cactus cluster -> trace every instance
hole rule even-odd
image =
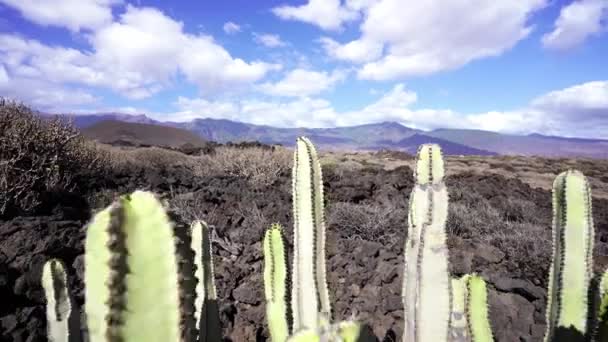
[[[90,342],[113,341],[219,341],[219,321],[213,279],[208,227],[202,222],[194,222],[187,236],[188,244],[176,237],[174,229],[162,205],[151,192],[136,191],[130,195],[121,197],[107,208],[95,215],[88,227],[85,245],[85,296],[86,328]],[[65,342],[80,341],[82,332],[78,321],[79,313],[69,294],[66,271],[60,261],[53,259],[45,263],[42,280],[47,300],[47,327],[49,339],[54,342]]]
[[[272,225],[266,232],[264,239],[264,282],[268,322],[272,341],[276,342],[333,341],[355,342],[364,339],[364,334],[361,325],[353,321],[331,322],[331,309],[326,272],[324,205],[322,174],[316,150],[308,138],[298,138],[294,154],[294,165],[292,173],[294,227],[293,232],[293,259],[291,271],[287,269],[287,256],[282,228],[279,224]]]
[[[180,239],[160,202],[152,193],[137,191],[130,195],[121,197],[109,207],[95,215],[88,227],[85,248],[85,309],[90,342],[113,341],[221,341],[209,228],[202,221],[193,222],[189,233]],[[441,149],[438,145],[430,144],[419,147],[415,169],[415,183],[410,196],[403,272],[404,342],[488,342],[493,340],[488,308],[486,282],[477,274],[467,274],[456,277],[450,276],[446,229],[449,198],[444,180],[445,170]],[[294,153],[293,182],[293,244],[291,268],[288,268],[288,250],[281,224],[274,224],[266,230],[263,241],[266,312],[272,342],[339,341],[343,342],[375,340],[363,324],[353,321],[332,322],[332,312],[327,284],[323,185],[321,168],[315,148],[307,138],[298,138]],[[549,278],[546,341],[608,341],[608,271],[599,278],[594,276],[592,256],[594,235],[591,208],[591,191],[585,175],[570,169],[556,177],[553,187],[553,256]],[[45,263],[41,280],[47,299],[48,337],[53,342],[80,342],[79,311],[68,290],[68,277],[61,261],[53,259]]]

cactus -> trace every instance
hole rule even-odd
[[[287,278],[286,255],[282,232],[282,227],[278,224],[274,224],[266,231],[264,239],[264,277],[266,304],[266,310],[270,334],[273,341],[286,341],[289,334],[287,299]]]
[[[474,274],[472,275],[467,274],[457,279],[452,279],[452,316],[451,320],[449,341],[458,342],[489,342],[493,341],[492,333],[488,318],[488,313],[487,294],[485,282],[482,278]]]
[[[221,340],[221,336],[219,312],[214,276],[214,271],[212,253],[212,247],[210,237],[209,228],[205,222],[201,221],[194,222],[192,243],[197,245],[196,247],[198,251],[196,257],[195,262],[202,271],[202,277],[198,279],[203,288],[204,300],[199,322],[198,321],[199,339],[200,342],[211,341],[213,342]]]
[[[296,149],[294,153],[293,182],[294,228],[294,247],[292,277],[293,284],[291,297],[293,314],[293,324],[292,331],[296,332],[302,329],[315,328],[320,324],[327,324],[331,318],[331,314],[326,277],[325,252],[325,234],[323,192],[321,169],[314,146],[307,138],[303,137],[297,139]]]
[[[189,341],[221,341],[219,317],[213,274],[210,239],[207,226],[202,222],[195,222],[187,240],[187,246],[176,236],[167,214],[161,204],[152,193],[137,191],[130,195],[121,197],[109,207],[95,215],[88,226],[85,244],[85,307],[90,342],[113,341],[161,341],[166,342]],[[68,342],[79,341],[80,335],[77,310],[69,299],[64,268],[58,260],[49,260],[43,270],[42,283],[47,295],[47,311],[49,323],[49,339],[54,342]],[[186,283],[192,283],[195,278],[198,283],[190,289]],[[65,322],[68,315],[76,319]],[[198,324],[198,332],[194,322]]]
[[[346,342],[353,342],[364,341],[368,338],[359,323],[352,321],[343,321],[338,323],[326,326],[322,331],[311,329],[302,330],[289,338],[286,342],[323,342],[327,341]]]
[[[97,214],[88,228],[85,246],[85,288],[87,323],[91,342],[112,341],[179,341],[181,336],[180,317],[180,308],[176,248],[174,244],[172,227],[160,203],[152,194],[138,191],[131,195],[122,197],[110,207]]]
[[[436,145],[422,145],[418,152],[415,175],[416,181],[410,197],[410,205],[408,221],[408,233],[405,246],[405,258],[403,296],[405,320],[403,338],[403,342],[432,341],[447,341],[450,323],[451,300],[450,281],[448,270],[448,254],[445,229],[448,205],[448,194],[443,180],[444,172],[443,160],[440,147]]]
[[[608,270],[603,272],[603,273],[600,279],[598,292],[599,300],[599,305],[597,313],[597,319],[596,336],[601,337],[597,340],[602,341],[607,340],[608,334]]]
[[[60,260],[52,259],[46,262],[43,268],[41,283],[44,289],[47,303],[47,327],[48,337],[50,342],[76,342],[81,340],[79,326],[79,311],[70,295],[67,283],[67,275],[63,264]]]
[[[549,279],[547,315],[547,330],[544,341],[578,340],[582,341],[586,339],[588,328],[587,324],[589,315],[588,308],[588,294],[590,282],[593,276],[592,263],[593,240],[594,236],[591,208],[591,196],[589,186],[583,174],[578,171],[572,170],[561,173],[555,180],[553,187],[553,257]]]
[[[274,342],[327,341],[364,341],[370,338],[365,327],[355,322],[349,321],[331,323],[331,309],[326,278],[325,235],[323,188],[321,169],[315,148],[307,138],[303,137],[297,139],[292,177],[294,214],[294,240],[293,261],[291,273],[291,303],[287,304],[287,293],[286,286],[289,273],[286,268],[286,255],[281,226],[277,224],[271,226],[266,232],[264,239],[264,281],[268,321],[271,337]],[[291,317],[293,321],[290,337],[289,322]]]

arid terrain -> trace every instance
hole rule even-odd
[[[292,233],[291,178],[292,151],[286,148],[252,144],[200,148],[120,147],[96,143],[83,139],[71,141],[60,152],[41,146],[49,136],[39,136],[16,143],[6,132],[23,132],[0,120],[0,132],[5,132],[0,141],[0,195],[5,205],[0,220],[0,341],[46,341],[44,296],[39,281],[42,264],[51,257],[61,258],[68,266],[71,287],[79,304],[83,304],[83,240],[90,215],[109,204],[116,195],[139,189],[152,190],[161,196],[175,215],[177,230],[198,217],[213,225],[213,251],[223,333],[226,341],[266,341],[268,334],[265,319],[262,277],[263,262],[261,244],[264,230],[273,222],[281,223]],[[480,273],[488,283],[491,321],[497,341],[541,341],[544,333],[546,288],[551,250],[551,183],[556,174],[569,168],[578,168],[590,178],[593,194],[593,214],[596,230],[595,265],[598,272],[608,265],[608,160],[590,159],[555,159],[495,156],[488,157],[448,156],[446,162],[450,200],[448,227],[451,272],[454,276],[472,272]],[[403,152],[380,151],[376,152],[327,152],[322,154],[322,160],[328,229],[328,277],[335,318],[355,318],[370,324],[380,341],[400,341],[403,318],[401,295],[403,255],[409,194],[413,185],[412,156]],[[14,168],[30,165],[46,165],[34,158],[45,153],[71,156],[73,163],[59,163],[60,177],[53,173],[43,174],[45,179],[16,184],[38,171],[16,172]],[[11,190],[28,184],[33,187],[20,193]],[[48,177],[59,177],[49,185]]]

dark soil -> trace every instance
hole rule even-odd
[[[291,236],[291,181],[289,173],[282,175],[273,186],[262,189],[251,187],[246,180],[232,177],[194,177],[186,169],[146,170],[135,173],[117,174],[102,181],[103,189],[121,192],[144,188],[160,193],[166,198],[170,192],[181,194],[190,193],[198,198],[201,212],[206,213],[217,234],[213,252],[215,256],[216,280],[223,333],[226,341],[265,341],[268,334],[266,327],[262,277],[263,263],[261,244],[264,230],[270,222],[280,222],[286,227],[287,234]],[[0,341],[46,341],[44,298],[39,281],[42,264],[51,257],[61,258],[67,264],[72,290],[79,304],[83,304],[83,252],[84,227],[93,209],[87,206],[91,193],[58,198],[37,216],[12,218],[0,222]],[[405,220],[398,226],[386,227],[390,243],[382,244],[350,236],[347,228],[328,227],[328,278],[335,319],[357,318],[370,324],[379,340],[392,341],[401,339],[403,315],[401,296],[404,240],[407,225]],[[545,266],[524,270],[521,260],[527,255],[512,255],[508,245],[481,244],[478,230],[462,228],[449,234],[451,273],[456,276],[469,272],[480,272],[488,282],[491,321],[497,341],[540,341],[544,333],[545,286],[549,262],[547,254],[533,263]],[[476,207],[491,206],[500,214],[498,222],[487,222],[488,227],[512,227],[513,222],[542,227],[543,237],[531,236],[526,238],[531,239],[550,237],[551,211],[550,193],[532,188],[518,180],[495,175],[460,174],[447,179],[453,205]],[[397,208],[405,210],[413,182],[412,170],[405,166],[391,171],[370,168],[362,170],[337,172],[327,169],[325,176],[326,201],[361,203],[392,203]],[[608,236],[608,200],[594,200],[594,214],[596,229],[596,262],[605,267]],[[261,213],[261,218],[245,214],[253,207]],[[520,207],[512,203],[526,203]]]

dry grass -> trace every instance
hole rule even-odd
[[[265,187],[273,184],[280,175],[290,169],[293,161],[292,152],[284,148],[267,149],[258,147],[243,149],[231,147],[220,147],[216,149],[214,154],[201,156],[197,158],[199,162],[198,175],[207,175],[222,174],[247,179],[250,184],[257,188]]]
[[[398,208],[393,202],[385,203],[358,204],[346,202],[330,203],[328,208],[327,223],[329,228],[340,233],[341,236],[351,238],[359,238],[364,240],[378,242],[387,245],[395,243],[395,235],[402,232],[407,218],[407,212],[402,208]]]
[[[561,172],[570,169],[577,169],[583,172],[590,181],[594,197],[608,199],[608,160],[580,158],[550,158],[515,156],[494,156],[490,157],[470,156],[461,157],[457,156],[445,156],[447,176],[468,172],[474,172],[480,174],[498,174],[508,178],[517,178],[535,188],[540,188],[544,190],[551,190],[554,178]],[[353,152],[337,152],[333,151],[324,153],[321,160],[323,164],[334,165],[332,164],[346,165],[351,169],[373,166],[380,167],[386,170],[392,170],[402,166],[407,166],[413,169],[415,164],[415,160],[402,158],[385,153]]]

